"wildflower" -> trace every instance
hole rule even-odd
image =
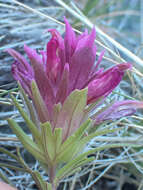
[[[132,66],[128,63],[123,63],[119,65],[113,67],[105,71],[102,69],[97,69],[100,63],[104,54],[102,51],[95,66],[96,54],[96,47],[94,43],[95,37],[95,29],[92,30],[91,34],[88,34],[86,30],[84,33],[79,36],[76,36],[73,30],[65,18],[66,27],[66,31],[64,40],[60,35],[55,29],[48,30],[52,35],[52,39],[48,42],[46,51],[42,51],[40,56],[36,51],[25,45],[24,49],[30,61],[31,65],[26,61],[24,57],[13,49],[8,49],[8,52],[14,57],[16,61],[12,64],[12,72],[15,79],[20,82],[22,86],[32,99],[31,85],[31,81],[35,80],[38,87],[41,95],[44,101],[49,112],[52,112],[54,105],[58,103],[63,103],[69,94],[76,89],[82,89],[88,86],[88,93],[87,104],[93,103],[102,97],[106,97],[119,83],[124,75],[124,71]]]
[[[99,68],[100,63],[104,54],[104,50],[100,55],[95,65],[96,57],[96,45],[94,44],[95,36],[95,29],[93,29],[89,35],[86,30],[83,34],[77,36],[65,18],[66,30],[64,40],[55,28],[48,31],[52,34],[52,37],[48,43],[46,51],[41,51],[40,54],[26,45],[24,45],[24,49],[29,59],[30,63],[19,53],[12,49],[6,50],[16,59],[12,66],[12,73],[14,78],[23,86],[22,93],[27,106],[30,112],[31,120],[21,107],[13,96],[12,97],[14,104],[17,108],[24,119],[32,134],[33,140],[25,133],[13,119],[8,119],[8,122],[14,132],[21,141],[24,146],[42,165],[49,173],[49,179],[51,184],[49,184],[48,189],[56,189],[60,179],[68,175],[73,174],[73,171],[92,160],[93,159],[87,157],[89,151],[85,153],[81,153],[83,148],[91,138],[97,135],[96,132],[88,136],[84,136],[87,129],[93,124],[91,119],[95,120],[95,124],[99,124],[104,121],[118,119],[121,117],[133,114],[137,108],[143,107],[143,103],[135,101],[124,101],[116,102],[101,110],[94,114],[89,118],[93,108],[99,106],[98,101],[104,100],[116,87],[122,79],[125,71],[131,68],[131,64],[127,63],[122,63],[105,70],[103,68]],[[33,106],[23,91],[23,88],[32,101]],[[42,187],[45,187],[45,182]]]

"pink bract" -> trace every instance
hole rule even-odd
[[[49,32],[51,33],[52,37],[47,44],[47,51],[41,51],[40,55],[37,52],[26,45],[24,45],[24,49],[30,61],[30,63],[19,53],[12,49],[6,50],[16,59],[12,66],[12,70],[13,76],[16,80],[20,82],[26,93],[32,98],[31,87],[31,82],[33,79],[36,83],[47,108],[47,109],[50,114],[53,110],[54,105],[59,103],[63,104],[66,99],[73,90],[77,89],[81,89],[88,88],[87,104],[93,103],[97,101],[101,98],[104,98],[111,93],[120,82],[122,80],[124,73],[127,69],[131,68],[131,64],[127,63],[122,63],[118,65],[112,67],[105,71],[103,68],[99,68],[100,63],[104,54],[104,50],[100,55],[96,62],[96,46],[94,42],[96,34],[94,28],[89,35],[87,31],[78,36],[77,36],[72,28],[65,18],[66,30],[64,40],[61,36],[58,31],[54,29],[50,29]]]

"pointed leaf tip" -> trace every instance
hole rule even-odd
[[[31,84],[32,96],[33,101],[36,108],[36,110],[38,114],[39,118],[42,123],[47,121],[50,120],[49,115],[49,113],[45,103],[42,97],[35,81],[33,80]]]
[[[73,133],[80,125],[81,120],[83,116],[84,109],[86,105],[87,97],[87,88],[85,89],[79,90],[75,90],[69,95],[65,101],[57,119],[56,128],[62,127],[63,131],[63,140],[64,140],[69,136],[73,134]]]

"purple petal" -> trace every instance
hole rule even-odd
[[[86,35],[78,41],[78,43],[75,51],[70,61],[70,90],[77,89],[81,89],[87,80],[88,78],[95,61],[96,55],[96,46],[94,46],[95,32],[95,30],[93,29],[91,34],[90,35]]]
[[[94,41],[96,36],[96,32],[94,28],[93,27],[91,34],[90,35],[86,35],[78,41],[75,52],[79,50],[80,49],[84,48],[88,48],[93,49],[93,51],[95,54],[94,55],[96,56],[96,46],[94,45]]]
[[[12,56],[13,56],[16,61],[12,64],[12,74],[15,80],[19,81],[22,86],[28,95],[31,97],[30,82],[31,84],[32,79],[34,79],[34,75],[32,67],[31,67],[27,61],[21,54],[16,51],[12,49],[7,49],[6,51]]]
[[[77,43],[83,38],[87,36],[88,36],[88,31],[89,30],[85,29],[85,32],[84,32],[77,37]]]
[[[81,88],[86,87],[85,85],[87,82],[95,61],[96,57],[96,46],[94,45],[95,35],[95,29],[93,29],[90,35],[84,35],[82,39],[81,37],[77,44],[76,49],[71,59],[69,65],[70,63],[70,92],[75,89],[83,89]]]
[[[94,71],[97,71],[98,68],[100,63],[101,63],[102,59],[104,55],[105,51],[102,51],[99,56],[98,60],[94,69]]]
[[[65,44],[65,48],[66,62],[69,63],[69,61],[75,50],[76,46],[76,37],[75,33],[69,23],[66,18],[64,19],[66,26],[66,31],[64,40]]]
[[[82,88],[86,88],[84,87],[88,86],[89,83],[95,79],[100,75],[103,73],[104,69],[105,68],[102,68],[98,69],[100,63],[101,63],[103,55],[104,55],[104,51],[102,51],[94,68],[94,64],[93,67],[89,75],[87,80],[84,84]]]
[[[53,81],[58,82],[59,79],[60,81],[61,75],[62,75],[65,63],[65,50],[64,41],[60,35],[57,30],[53,29],[50,29],[49,32],[51,32],[52,36],[52,38],[47,45],[47,73],[50,79],[55,80]]]
[[[56,95],[56,103],[62,102],[60,103],[64,104],[63,103],[65,100],[67,96],[68,90],[69,76],[69,64],[66,64],[64,68],[64,69],[61,81],[59,85],[59,88]]]
[[[43,97],[43,98],[49,109],[52,109],[52,107],[54,103],[54,98],[53,91],[47,76],[46,77],[46,72],[44,66],[43,62],[42,64],[42,60],[40,56],[40,55],[37,54],[35,50],[32,49],[25,45],[24,48],[24,49],[28,56],[31,62],[34,72],[36,82],[42,97]]]
[[[81,49],[80,49],[75,53],[74,54],[69,65],[70,65],[70,88],[69,86],[70,91],[74,90],[75,89],[81,89],[87,80],[88,78],[95,61],[95,57],[91,48],[83,48]]]
[[[129,63],[123,63],[119,64],[110,68],[104,72],[99,75],[97,75],[99,76],[95,78],[100,78],[104,76],[105,75],[109,74],[110,72],[116,68],[117,68],[120,73],[123,73],[127,70],[132,68],[132,65]]]
[[[124,74],[124,72],[123,71],[119,69],[120,68],[116,66],[114,67],[113,68],[106,71],[100,75],[99,76],[98,78],[93,81],[89,83],[88,88],[88,100],[87,102],[88,104],[93,102],[97,100],[99,98],[103,96],[105,97],[106,96],[119,84],[122,79],[122,78]]]
[[[99,114],[97,113],[95,114],[97,115],[92,117],[95,119],[95,123],[98,124],[104,121],[109,120],[114,120],[119,119],[126,116],[129,116],[135,113],[136,111],[136,109],[143,108],[143,102],[137,101],[127,100],[123,100],[125,101],[118,101],[113,104],[112,105],[107,107],[108,108],[103,108],[103,112],[102,109]]]
[[[33,71],[31,67],[25,58],[18,52],[13,49],[10,48],[6,50],[17,62],[22,63],[20,65],[22,68],[23,69],[30,73],[31,73],[32,77],[33,75]]]
[[[59,59],[57,55],[58,42],[57,41],[53,36],[52,39],[48,42],[47,47],[47,63],[46,67],[47,71],[46,71],[49,78],[56,78],[57,72],[57,68],[59,60]]]
[[[14,79],[18,81],[19,81],[22,87],[29,96],[30,98],[31,96],[31,90],[30,85],[32,80],[34,80],[34,78],[30,75],[32,74],[27,72],[29,71],[27,71],[23,68],[23,64],[22,64],[17,61],[15,61],[12,65],[12,71],[11,69]]]

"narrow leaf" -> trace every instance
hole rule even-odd
[[[80,139],[84,134],[88,128],[89,128],[92,121],[93,120],[89,119],[87,120],[78,128],[74,134],[76,138],[76,139]]]
[[[53,107],[53,115],[52,119],[51,124],[53,127],[54,128],[55,128],[57,121],[58,116],[60,112],[62,106],[61,103],[57,103],[59,104],[55,104]]]
[[[59,177],[55,177],[54,182],[55,184],[59,184],[59,181],[63,179],[65,177],[69,177],[67,176],[72,175],[76,173],[79,173],[81,169],[80,167],[76,168],[71,170],[73,171],[69,171],[69,173],[67,175],[64,173],[60,175],[57,176]]]
[[[31,86],[32,94],[32,98],[34,102],[35,108],[36,106],[36,110],[38,114],[39,118],[42,123],[48,121],[49,119],[49,115],[48,110],[46,106],[44,101],[43,100],[43,99],[40,94],[40,92],[35,82],[33,81],[32,80]]]
[[[11,164],[0,163],[0,167],[3,167],[12,169],[12,170],[25,172],[25,169],[20,167],[14,166],[13,163]]]
[[[105,135],[106,134],[113,133],[122,129],[123,128],[116,128],[114,129],[107,129],[99,130],[89,135],[84,137],[81,141],[82,144],[83,142],[83,146],[84,145],[92,139],[97,136]]]
[[[55,148],[56,150],[55,151],[57,156],[58,154],[59,153],[62,142],[62,129],[60,128],[56,128],[54,132],[54,137],[55,141],[54,139],[55,143]]]
[[[0,173],[0,178],[6,183],[12,186],[12,183],[7,176],[5,176],[1,171]]]
[[[34,108],[32,103],[30,101],[27,95],[24,91],[19,82],[18,81],[18,86],[23,98],[28,109],[30,113],[30,118],[37,127],[38,128],[39,127],[39,123],[36,112]]]
[[[62,161],[68,161],[74,157],[78,152],[82,150],[79,145],[80,145],[80,139],[84,134],[86,130],[90,125],[91,124],[91,120],[89,118],[87,121],[82,124],[72,136],[68,137],[68,138],[61,146],[60,153],[57,158],[59,162]]]
[[[80,125],[81,120],[83,116],[83,112],[86,105],[87,97],[87,89],[82,89],[84,90],[76,90],[71,93],[67,98],[64,103],[58,117],[57,121],[56,128],[62,128],[63,130],[63,140],[66,140],[67,137],[73,134]]]
[[[85,132],[85,131],[90,125],[91,124],[91,120],[89,119],[81,125],[72,136],[71,136],[62,144],[61,151],[64,150],[70,146],[70,144],[71,144],[78,140],[82,137]]]
[[[82,159],[83,158],[87,157],[88,155],[96,153],[96,152],[111,148],[127,147],[129,146],[130,147],[139,147],[142,145],[138,145],[126,143],[118,143],[114,144],[102,145],[101,147],[93,148],[93,149],[83,153],[78,156],[77,156],[75,160],[77,160],[77,161]]]
[[[42,138],[45,149],[45,153],[46,153],[49,160],[49,161],[53,161],[56,155],[55,149],[56,149],[55,145],[56,145],[53,133],[52,132],[51,126],[49,122],[47,122],[42,124],[41,123],[42,134]]]
[[[60,179],[65,176],[69,174],[67,173],[70,172],[70,169],[76,169],[74,168],[79,167],[95,159],[93,158],[88,159],[90,158],[88,158],[86,159],[87,156],[91,154],[98,152],[96,151],[101,151],[105,149],[114,148],[128,146],[136,147],[140,145],[127,144],[123,143],[119,143],[117,144],[112,144],[106,145],[99,147],[95,148],[92,150],[90,150],[82,154],[81,154],[75,158],[75,159],[71,161],[58,171],[56,175],[56,179]]]
[[[74,170],[90,162],[94,160],[94,158],[84,158],[84,157],[80,159],[75,159],[69,162],[62,168],[57,172],[56,177],[57,178],[60,180],[61,179],[66,176],[69,176],[72,172]]]
[[[18,161],[18,157],[9,151],[4,148],[0,147],[0,152],[1,152],[8,155],[9,156],[14,159]]]
[[[33,173],[34,177],[32,178],[36,178],[36,184],[38,184],[38,187],[43,190],[50,190],[48,189],[47,189],[47,185],[45,181],[44,181],[42,177],[38,171],[34,171]]]
[[[26,113],[19,104],[14,97],[14,96],[11,95],[12,101],[13,99],[14,104],[17,108],[19,111],[21,115],[25,121],[33,136],[38,145],[41,146],[41,141],[42,143],[41,136],[40,131],[39,131],[32,121],[31,121]]]
[[[43,153],[32,140],[20,127],[13,119],[8,119],[8,122],[13,131],[19,139],[23,145],[35,158],[41,162],[45,163],[46,162],[44,158]]]
[[[72,160],[76,153],[80,151],[79,146],[78,148],[78,143],[76,140],[73,144],[69,144],[71,145],[64,150],[60,151],[60,154],[58,155],[56,160],[57,160],[59,164],[60,162],[63,163],[67,162],[71,160]]]

